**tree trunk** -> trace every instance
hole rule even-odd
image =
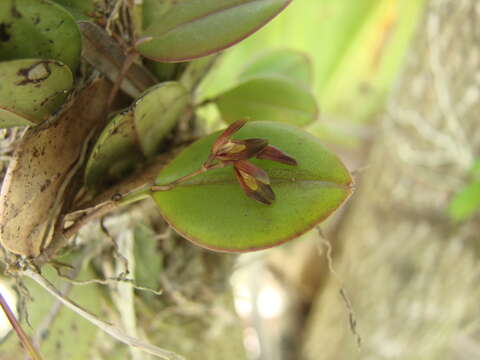
[[[480,231],[479,216],[460,226],[449,220],[447,207],[453,195],[465,182],[472,164],[480,149],[479,115],[480,111],[480,3],[476,0],[431,0],[403,73],[381,120],[382,132],[374,142],[366,163],[368,167],[361,179],[357,179],[357,190],[352,199],[351,208],[335,241],[342,250],[336,254],[335,267],[341,281],[331,276],[327,285],[317,296],[311,313],[303,352],[305,359],[480,359],[479,288],[478,244]],[[339,293],[340,285],[345,286],[356,315],[357,329],[364,341],[359,350],[348,326],[348,315]]]

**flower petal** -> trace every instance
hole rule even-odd
[[[227,143],[233,133],[237,132],[238,130],[246,124],[247,120],[245,119],[240,119],[233,123],[228,127],[225,130],[222,134],[220,134],[212,146],[212,153],[216,153],[223,145]]]
[[[235,174],[240,185],[243,190],[247,196],[255,200],[264,204],[268,205],[272,204],[275,199],[275,195],[270,185],[257,180],[256,178],[247,173],[242,171],[235,167],[234,168]]]
[[[255,156],[267,146],[268,146],[267,140],[263,139],[248,139],[244,140],[230,140],[219,149],[214,155],[218,159],[224,161],[229,161],[246,160],[251,158]]]
[[[295,166],[297,165],[297,161],[295,159],[279,149],[273,146],[269,145],[261,150],[256,156],[259,159],[265,159],[285,164]]]
[[[250,162],[248,161],[240,160],[242,161],[237,161],[234,163],[234,167],[238,170],[249,175],[253,177],[257,180],[263,182],[261,183],[270,184],[270,179],[267,173],[262,169],[256,166]]]

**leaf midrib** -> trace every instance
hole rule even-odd
[[[335,187],[345,189],[349,188],[349,184],[345,184],[337,183],[332,180],[323,180],[304,178],[295,178],[294,180],[282,177],[270,177],[272,187],[273,186],[288,184],[296,185],[303,184],[315,184],[319,186],[330,187]],[[238,182],[235,177],[231,176],[233,177],[227,176],[217,179],[193,179],[187,182],[178,185],[178,187],[212,186],[217,185],[232,185],[239,186]]]

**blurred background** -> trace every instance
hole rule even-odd
[[[478,247],[480,236],[480,132],[479,127],[480,13],[478,1],[418,0],[303,0],[295,2],[267,27],[226,53],[217,70],[207,81],[204,90],[208,98],[236,83],[238,74],[254,60],[271,49],[300,50],[309,56],[313,69],[313,88],[320,105],[320,117],[308,129],[339,155],[355,175],[356,191],[346,206],[322,226],[322,236],[316,229],[293,242],[272,250],[241,256],[232,278],[236,309],[245,322],[244,341],[249,359],[424,359],[480,359],[480,327],[478,299],[479,272]],[[213,107],[206,116],[211,119],[217,116]],[[327,255],[331,251],[331,265]]]
[[[200,89],[201,99],[209,99],[238,83],[239,74],[255,60],[271,51],[294,50],[305,53],[311,66],[311,87],[320,105],[319,118],[307,128],[342,159],[354,174],[356,190],[345,206],[320,227],[280,247],[240,256],[210,253],[183,241],[173,241],[168,229],[143,226],[144,210],[135,208],[133,216],[108,219],[107,228],[120,233],[120,250],[127,255],[139,285],[165,289],[165,299],[158,305],[154,294],[134,292],[125,283],[109,284],[113,297],[109,298],[104,287],[71,285],[57,280],[56,284],[84,307],[124,324],[133,336],[148,337],[153,343],[186,355],[188,359],[267,360],[348,360],[352,359],[449,360],[480,359],[480,261],[480,130],[480,4],[475,0],[296,0],[264,29],[225,52]],[[47,331],[54,340],[43,351],[62,355],[57,359],[149,359],[145,355],[117,344],[68,311],[51,327],[51,319],[61,311],[55,302],[30,283],[35,301],[29,308],[34,338],[38,343]],[[82,270],[79,279],[97,277],[100,269],[103,276],[113,277],[122,270],[121,259],[111,259],[111,244],[107,238],[104,248],[93,248],[78,261],[95,264]],[[224,126],[214,105],[202,108],[200,120],[208,131]],[[1,359],[17,359],[10,350],[15,342],[10,335],[0,348]],[[128,248],[128,236],[135,239],[135,249]],[[103,237],[97,229],[95,234],[83,233],[84,237]],[[107,301],[118,313],[104,309]]]

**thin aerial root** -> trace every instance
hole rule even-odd
[[[128,259],[119,251],[118,245],[115,240],[113,236],[109,233],[108,229],[104,223],[105,217],[102,217],[100,221],[100,225],[101,229],[104,234],[111,242],[114,248],[114,253],[117,258],[124,264],[125,271],[120,274],[118,278],[126,278],[130,274],[129,265]]]
[[[340,290],[339,292],[341,296],[348,314],[350,330],[356,339],[357,347],[361,350],[362,344],[362,339],[361,335],[357,332],[357,322],[356,315],[349,297],[348,296],[344,285],[340,277],[333,267],[332,246],[328,239],[324,235],[320,227],[318,225],[316,228],[319,234],[321,242],[326,248],[326,256],[328,267],[330,272],[336,279],[340,284]]]

